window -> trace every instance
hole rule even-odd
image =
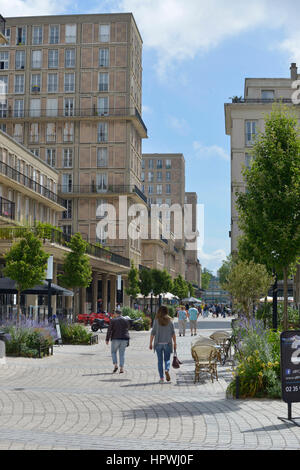
[[[52,44],[58,44],[59,42],[59,26],[57,25],[50,25],[49,30],[49,43]]]
[[[73,149],[71,148],[64,148],[63,151],[63,167],[66,168],[72,168],[73,164]]]
[[[72,200],[64,200],[64,205],[66,208],[66,212],[65,210],[62,214],[62,218],[65,219],[72,219]]]
[[[109,49],[99,49],[99,67],[109,67]]]
[[[58,115],[58,99],[56,98],[49,98],[47,99],[46,110],[46,116],[50,117],[54,117]]]
[[[41,113],[40,114],[41,108],[41,103],[40,99],[31,99],[30,102],[30,117],[39,117]]]
[[[11,44],[10,43],[11,35],[11,28],[6,28],[4,31],[4,35],[7,41],[7,45]]]
[[[76,43],[76,24],[67,24],[65,27],[65,42],[68,43]]]
[[[55,142],[56,140],[56,127],[55,123],[47,123],[46,128],[46,141],[49,142]]]
[[[39,139],[39,124],[37,123],[31,123],[30,126],[30,143],[38,143]]]
[[[106,73],[101,72],[99,74],[99,91],[108,91],[109,87],[109,74],[105,72]]]
[[[66,142],[73,142],[74,134],[74,123],[72,122],[66,122],[65,124],[64,122],[63,133],[63,141]]]
[[[23,126],[20,124],[14,124],[14,132],[13,137],[17,142],[22,143],[23,141]]]
[[[157,189],[156,193],[158,194],[162,194],[162,186],[160,183],[158,186],[157,184]]]
[[[143,172],[145,171],[141,172],[141,181],[144,182],[145,180],[145,172]]]
[[[75,90],[75,74],[73,73],[65,73],[64,78],[64,91],[67,92],[74,92]]]
[[[99,168],[108,166],[108,150],[106,147],[102,147],[97,149],[97,167]]]
[[[248,168],[250,168],[251,164],[252,157],[251,155],[246,153],[245,156],[245,166]]]
[[[32,44],[35,45],[42,44],[43,40],[43,31],[42,26],[33,26],[32,29]]]
[[[0,99],[0,117],[2,118],[6,118],[7,116],[7,100],[4,100]]]
[[[0,52],[0,70],[5,70],[9,68],[9,52]]]
[[[104,24],[100,24],[99,27],[99,41],[102,42],[109,42],[110,38],[110,25]]]
[[[40,153],[40,149],[38,148],[34,149],[29,150],[36,156],[39,157]]]
[[[246,131],[246,145],[253,145],[253,143],[257,133],[256,126],[257,122],[255,121],[245,121]]]
[[[41,68],[42,66],[42,51],[40,50],[34,50],[32,51],[31,60],[31,67],[34,68]]]
[[[24,92],[24,85],[25,79],[24,75],[15,75],[14,91],[15,93],[19,93],[23,94]]]
[[[64,116],[65,116],[69,117],[74,116],[74,98],[65,98],[64,101]]]
[[[153,185],[148,185],[148,194],[153,194]]]
[[[73,176],[74,175],[65,173],[63,174],[62,175],[62,192],[67,193],[71,193],[72,191]]]
[[[153,169],[153,159],[150,159],[148,162],[148,167],[149,169]]]
[[[108,123],[103,122],[99,122],[101,123],[98,123],[98,142],[107,142],[108,140]]]
[[[56,49],[49,49],[48,52],[48,68],[58,68],[58,50]]]
[[[162,169],[162,160],[158,159],[156,162],[156,168],[158,169]]]
[[[19,45],[25,45],[26,43],[26,27],[17,27],[16,38],[16,44]]]
[[[46,151],[46,163],[52,167],[55,167],[56,165],[56,150],[54,149],[48,148]]]
[[[145,169],[145,161],[146,160],[142,159],[141,164],[141,168],[144,169]]]
[[[37,93],[40,92],[41,88],[41,74],[37,73],[39,74],[32,74],[31,77],[31,90],[33,93]]]
[[[109,113],[109,101],[108,97],[99,97],[98,100],[98,115],[103,116],[108,115]]]
[[[19,70],[20,69],[24,69],[25,67],[25,51],[23,50],[16,50],[15,55],[15,69]]]
[[[48,93],[58,92],[58,77],[57,73],[49,73],[48,76]]]
[[[106,192],[107,190],[107,174],[105,173],[98,173],[96,176],[96,191],[99,192]]]
[[[74,68],[75,66],[75,49],[65,49],[65,68]]]
[[[152,172],[148,172],[148,182],[153,182],[154,178],[154,173]]]
[[[162,181],[162,172],[160,171],[158,171],[156,175],[157,179],[157,181]]]
[[[8,76],[0,76],[0,95],[6,95],[8,91]]]
[[[261,98],[264,100],[273,100],[274,98],[274,90],[262,90],[261,93]]]
[[[166,194],[171,194],[171,185],[170,184],[166,184]]]
[[[7,129],[6,124],[1,123],[0,126],[0,130],[4,132],[6,132]]]
[[[24,117],[24,100],[22,99],[18,100],[15,100],[14,103],[14,117],[19,117],[17,118]]]
[[[168,171],[166,173],[166,181],[170,181],[171,179],[171,173],[172,172]]]
[[[65,236],[67,237],[71,237],[72,233],[72,226],[70,225],[65,225],[61,226],[61,227]]]
[[[170,169],[171,167],[171,160],[169,159],[167,159],[165,165],[166,163],[166,169]]]

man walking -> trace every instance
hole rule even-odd
[[[184,336],[185,336],[186,322],[188,315],[186,311],[183,306],[181,306],[178,311],[178,320],[179,332],[179,336],[183,335]]]
[[[189,317],[190,326],[191,332],[191,336],[196,335],[197,326],[197,322],[199,315],[198,309],[192,306],[188,311]]]
[[[106,344],[108,345],[111,339],[111,352],[113,364],[114,366],[113,373],[117,372],[118,368],[117,352],[119,352],[120,373],[124,373],[125,351],[126,348],[129,344],[129,325],[127,319],[123,318],[120,310],[116,310],[114,318],[110,322],[107,332],[106,339]]]

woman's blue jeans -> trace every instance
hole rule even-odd
[[[171,347],[167,344],[157,344],[156,347],[156,351],[158,359],[158,369],[160,377],[160,378],[164,378],[164,376],[163,361],[165,364],[165,370],[169,372],[170,366]]]
[[[117,339],[111,341],[111,352],[113,364],[118,364],[117,357],[117,351],[119,351],[119,359],[121,369],[124,366],[125,352],[127,345],[128,341],[126,340],[117,340]]]

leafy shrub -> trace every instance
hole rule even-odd
[[[7,355],[13,355],[25,357],[38,357],[40,348],[51,346],[54,344],[56,337],[56,333],[54,329],[51,325],[38,323],[27,319],[26,321],[17,325],[9,323],[1,326],[1,329],[10,334],[10,339],[6,344],[6,351]]]
[[[173,318],[174,318],[176,314],[176,310],[174,306],[170,305],[167,306],[169,312],[169,316]]]
[[[241,319],[234,325],[233,333],[235,348],[236,348],[237,366],[234,374],[235,376],[227,390],[229,394],[234,395],[236,386],[237,377],[239,377],[239,389],[241,398],[250,397],[261,397],[280,398],[281,394],[280,375],[280,333],[271,331],[265,329],[262,321]]]
[[[142,315],[144,330],[148,331],[150,329],[151,325],[151,318],[150,318],[144,314],[142,314]]]
[[[139,310],[135,310],[129,307],[126,307],[126,306],[122,308],[122,315],[124,316],[128,316],[132,319],[136,319],[141,317],[141,312]]]
[[[75,344],[79,345],[86,344],[90,344],[90,340],[92,336],[92,333],[87,331],[85,327],[81,324],[77,323],[69,324],[61,322],[60,327],[62,342],[66,344]]]

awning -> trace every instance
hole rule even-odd
[[[17,294],[16,284],[14,280],[6,277],[2,277],[4,278],[0,278],[0,294]],[[48,295],[48,281],[43,281],[41,285],[34,286],[33,288],[22,291],[22,294],[43,295]],[[64,288],[53,283],[51,283],[51,295],[57,295],[72,296],[74,295],[73,291]]]
[[[182,299],[182,302],[193,303],[197,303],[201,302],[201,299],[199,299],[194,297],[190,297],[188,298]]]

